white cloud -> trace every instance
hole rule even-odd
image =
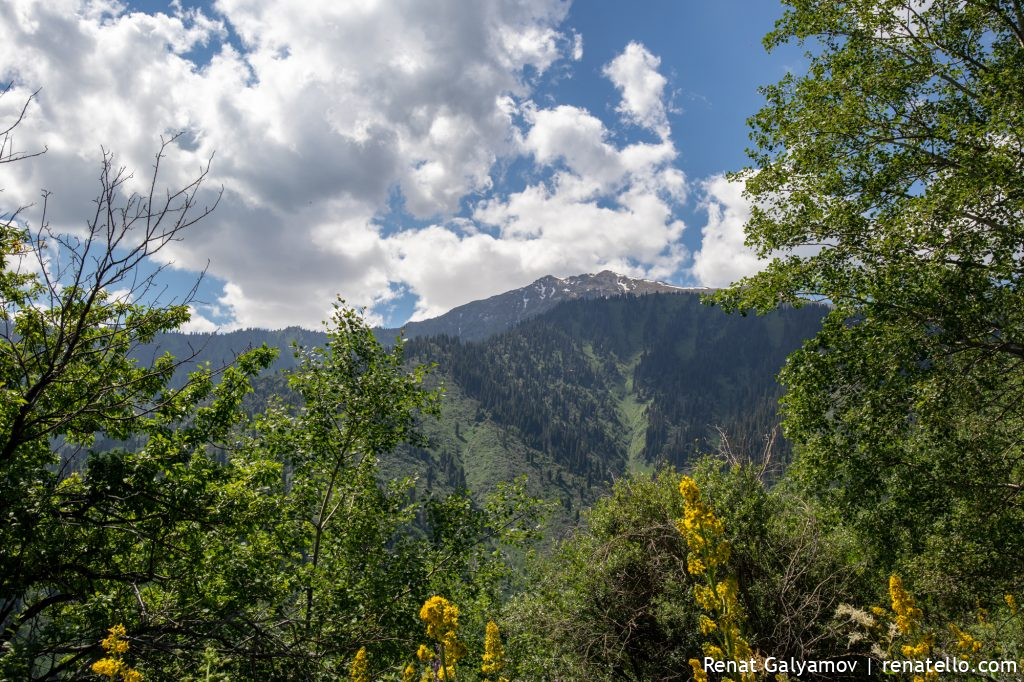
[[[539,109],[529,102],[522,108],[529,127],[522,134],[521,147],[549,177],[505,196],[494,196],[477,203],[472,216],[482,226],[495,230],[497,234],[473,233],[461,237],[438,225],[400,235],[388,241],[395,250],[396,273],[421,297],[415,317],[430,317],[474,298],[499,293],[547,274],[566,275],[610,269],[629,275],[653,278],[669,278],[679,270],[690,254],[679,242],[685,227],[674,211],[686,198],[687,183],[683,173],[671,165],[678,154],[665,129],[660,142],[615,146],[604,123],[583,108],[563,105]]]
[[[582,57],[582,36],[558,32],[569,7],[563,0],[336,2],[332,0],[219,0],[209,12],[127,13],[111,2],[15,0],[0,4],[0,28],[10,49],[0,52],[0,78],[14,79],[16,90],[0,101],[4,121],[33,89],[44,88],[18,132],[19,147],[49,147],[44,157],[0,168],[1,198],[10,205],[35,202],[41,187],[54,191],[50,218],[57,228],[81,228],[95,192],[101,145],[117,153],[119,163],[139,171],[130,186],[142,190],[160,135],[185,130],[162,164],[163,180],[171,185],[188,181],[215,151],[205,202],[223,185],[225,194],[217,210],[165,253],[179,268],[208,271],[227,283],[218,302],[233,318],[231,326],[318,326],[338,292],[354,305],[385,305],[403,288],[419,296],[418,315],[426,315],[551,274],[573,274],[607,267],[635,275],[669,277],[687,258],[675,209],[685,197],[686,179],[672,164],[678,152],[669,139],[659,60],[633,42],[604,71],[621,91],[623,116],[659,132],[659,143],[618,146],[603,122],[582,108],[560,106],[540,108],[530,101],[532,82],[558,60]],[[496,162],[525,154],[546,178],[515,191],[495,186]],[[435,225],[385,235],[379,223],[397,189],[410,213]],[[214,324],[198,310],[191,329]],[[231,46],[231,34],[241,40],[242,52]]]
[[[583,36],[578,33],[574,33],[573,40],[572,59],[579,62],[582,58],[584,53],[583,48]]]
[[[705,195],[703,204],[707,211],[708,220],[702,231],[701,249],[695,253],[691,272],[702,286],[719,287],[725,286],[741,278],[758,272],[767,265],[767,261],[758,259],[756,253],[744,244],[744,227],[751,215],[751,204],[743,195],[743,183],[728,180],[725,176],[717,175],[703,182],[701,187]]]
[[[219,325],[205,317],[194,306],[189,306],[188,310],[191,317],[186,323],[179,328],[180,331],[188,333],[208,333],[218,331]]]
[[[664,96],[664,92],[667,80],[658,70],[660,59],[652,54],[641,43],[631,42],[622,54],[617,57],[605,67],[604,72],[621,92],[622,100],[617,110],[628,120],[638,125],[651,129],[663,137],[668,136],[668,124]]]

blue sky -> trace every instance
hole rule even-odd
[[[367,308],[374,322],[393,325],[528,283],[545,274],[564,276],[603,269],[693,286],[720,286],[761,266],[742,244],[742,225],[749,209],[738,187],[721,176],[746,163],[747,119],[761,103],[757,88],[804,66],[800,48],[788,46],[766,55],[760,41],[784,9],[764,0],[614,2],[545,0],[430,0],[352,1],[221,0],[199,3],[18,0],[0,7],[0,27],[13,47],[0,56],[0,76],[15,83],[16,91],[0,103],[0,117],[9,116],[20,95],[43,88],[20,132],[23,144],[45,144],[51,150],[28,168],[2,169],[3,201],[29,203],[46,186],[58,201],[52,217],[69,231],[80,228],[102,145],[143,177],[160,134],[187,131],[165,162],[168,187],[184,181],[214,153],[210,186],[226,190],[219,209],[170,251],[169,291],[181,289],[209,260],[209,273],[190,328],[317,326],[336,295]]]

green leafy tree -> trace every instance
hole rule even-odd
[[[287,544],[279,571],[296,577],[292,595],[280,603],[278,633],[290,651],[302,651],[302,656],[289,662],[296,679],[334,679],[348,673],[353,656],[363,647],[377,672],[405,667],[418,646],[421,628],[415,617],[426,598],[444,593],[467,606],[467,624],[483,633],[486,609],[494,607],[509,575],[508,560],[500,546],[521,544],[532,537],[537,523],[537,506],[525,495],[523,482],[499,486],[492,495],[481,501],[463,492],[416,501],[414,480],[383,480],[378,463],[402,444],[424,445],[420,420],[438,414],[442,390],[429,376],[429,366],[406,364],[402,340],[389,349],[382,346],[358,311],[337,302],[322,347],[296,348],[298,367],[288,375],[288,385],[298,400],[280,400],[254,423],[255,431],[243,448],[258,458],[263,453],[286,466],[285,494],[280,500],[278,532]]]
[[[276,353],[264,347],[241,354],[226,368],[199,367],[184,381],[180,369],[195,358],[164,355],[146,364],[143,349],[188,320],[191,296],[166,305],[157,297],[160,268],[150,261],[212,209],[198,205],[207,169],[184,188],[158,192],[160,162],[173,139],[162,143],[147,195],[126,191],[129,174],[104,153],[95,212],[80,238],[49,228],[46,195],[35,228],[25,223],[26,208],[11,212],[0,226],[0,679],[78,679],[95,664],[108,673],[122,669],[104,658],[104,634],[117,626],[119,655],[130,649],[131,667],[150,680],[247,679],[334,679],[346,675],[358,650],[378,672],[407,663],[420,631],[415,615],[426,597],[443,589],[479,611],[495,605],[510,575],[501,544],[525,542],[536,528],[536,509],[520,482],[503,486],[483,501],[464,493],[416,502],[412,480],[382,481],[377,461],[403,443],[423,444],[418,420],[437,412],[442,390],[426,383],[428,367],[407,367],[401,343],[387,351],[355,310],[337,304],[324,346],[299,350],[298,368],[288,375],[288,389],[264,414],[250,418],[246,402],[252,379],[273,363]],[[12,128],[0,135],[0,163],[29,158],[8,145]],[[473,613],[465,620],[482,635],[486,614]]]
[[[717,300],[733,308],[763,310],[820,297],[834,305],[819,336],[792,357],[783,372],[787,434],[800,445],[799,472],[815,493],[836,505],[842,519],[859,531],[875,565],[927,583],[930,593],[968,606],[977,596],[1019,591],[1024,553],[1024,298],[1021,291],[1024,241],[1024,8],[1018,0],[851,1],[795,0],[764,42],[769,49],[791,40],[809,46],[808,69],[763,89],[767,104],[752,118],[752,167],[739,174],[754,205],[747,227],[748,244],[772,261],[765,270],[719,294]]]
[[[200,205],[207,168],[183,187],[162,192],[159,181],[160,163],[173,139],[160,145],[148,194],[127,192],[129,173],[104,152],[95,211],[78,237],[50,229],[46,194],[34,226],[28,207],[11,211],[0,224],[0,520],[0,679],[51,679],[77,676],[102,654],[100,640],[111,625],[124,624],[133,655],[145,671],[188,668],[189,654],[219,640],[223,649],[248,654],[266,643],[258,635],[262,600],[277,594],[276,577],[261,570],[277,559],[264,532],[273,509],[259,493],[281,479],[281,467],[263,459],[230,456],[250,378],[271,362],[274,354],[265,348],[240,356],[235,366],[216,371],[202,367],[178,388],[170,388],[172,374],[192,359],[163,356],[148,364],[137,359],[138,348],[188,320],[191,294],[172,304],[161,304],[156,297],[160,268],[150,260],[214,207]],[[9,146],[12,127],[2,134],[0,162],[30,158]],[[186,651],[183,665],[174,664],[176,651]]]

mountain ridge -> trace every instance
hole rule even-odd
[[[588,273],[561,278],[549,274],[528,285],[464,304],[436,317],[407,323],[401,327],[381,329],[377,337],[390,333],[392,337],[403,331],[407,338],[425,336],[445,335],[467,340],[480,340],[510,328],[516,324],[546,312],[560,303],[572,300],[655,293],[672,293],[690,291],[707,291],[707,289],[681,287],[662,282],[632,278],[607,270],[596,273]]]

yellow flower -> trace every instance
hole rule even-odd
[[[102,648],[108,653],[107,657],[95,662],[91,667],[92,671],[97,675],[121,682],[141,682],[143,678],[140,672],[129,667],[122,659],[123,655],[129,650],[129,643],[125,640],[126,630],[123,624],[118,624],[108,629],[108,636],[101,641]]]
[[[716,591],[719,598],[722,609],[729,613],[735,613],[739,610],[738,593],[738,586],[736,580],[732,577],[718,583],[716,587]]]
[[[433,650],[426,645],[425,644],[421,644],[416,654],[418,659],[423,662],[427,662],[434,658],[435,654]]]
[[[693,677],[696,682],[708,682],[708,677],[700,662],[696,659],[690,659],[689,664],[693,670]]]
[[[914,606],[913,599],[904,588],[901,577],[893,574],[890,578],[890,594],[892,601],[892,609],[896,616],[896,624],[901,633],[908,634],[922,616],[922,611]]]
[[[457,639],[456,633],[450,631],[444,638],[442,642],[445,652],[445,656],[447,663],[452,664],[463,658],[467,655],[468,651],[463,642]]]
[[[712,658],[717,661],[727,660],[725,654],[721,648],[712,644],[705,644],[703,647],[703,651],[706,656]]]
[[[716,630],[717,629],[717,625],[714,620],[703,614],[701,614],[699,618],[699,627],[703,635],[707,635]]]
[[[370,682],[368,667],[367,653],[365,647],[361,647],[356,654],[350,669],[351,678],[352,682]]]
[[[481,670],[487,676],[499,672],[505,667],[504,652],[503,646],[501,642],[499,628],[492,620],[486,625],[485,644],[485,651],[483,655]]]
[[[982,647],[982,643],[968,633],[963,631],[954,624],[950,623],[949,627],[952,632],[957,638],[959,648],[963,651],[971,653],[977,653]]]
[[[402,676],[402,682],[415,682],[416,674],[416,670],[413,664],[409,664],[404,670]]]
[[[121,669],[122,665],[120,661],[110,658],[106,658],[96,661],[92,666],[92,671],[96,674],[102,677],[106,677],[113,679],[117,677]]]
[[[434,596],[426,601],[420,611],[420,618],[427,624],[427,632],[430,637],[439,640],[443,639],[444,635],[455,630],[458,626],[458,618],[459,612],[458,607],[441,596]]]
[[[702,608],[709,611],[714,610],[717,604],[717,598],[714,590],[706,585],[696,585],[694,588],[694,597],[696,602]]]
[[[108,636],[101,641],[101,646],[110,653],[115,654],[124,654],[128,649],[128,643],[122,640],[126,635],[126,629],[122,624],[118,624],[108,629]]]
[[[688,476],[683,476],[680,482],[679,489],[682,496],[688,503],[692,504],[699,499],[699,489],[694,479]]]
[[[1009,608],[1012,614],[1016,615],[1018,611],[1018,605],[1015,597],[1011,594],[1004,595],[1004,600]]]
[[[455,674],[454,664],[468,654],[466,646],[458,639],[457,635],[459,608],[441,596],[433,596],[424,603],[420,611],[420,618],[425,622],[428,636],[435,640],[438,644],[437,654],[444,664],[437,674],[442,679],[453,679]],[[429,660],[422,658],[425,647],[421,646],[420,651],[421,660]]]
[[[923,641],[915,646],[906,645],[902,647],[901,651],[904,657],[909,658],[917,658],[924,657],[928,652],[930,647],[926,641]]]
[[[687,570],[692,575],[701,575],[713,568],[728,561],[730,554],[730,545],[723,539],[724,525],[709,506],[701,500],[699,488],[691,477],[684,476],[680,483],[680,492],[684,499],[684,515],[676,523],[677,528],[686,541],[689,552]]]

